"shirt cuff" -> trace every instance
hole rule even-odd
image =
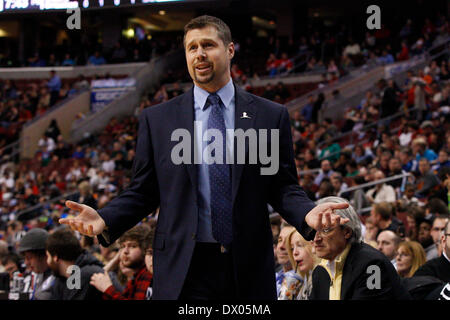
[[[107,298],[112,298],[116,290],[115,289],[113,285],[110,285],[105,291],[103,294],[104,297]]]

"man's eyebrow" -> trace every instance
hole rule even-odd
[[[210,38],[203,38],[199,40],[194,39],[189,42],[186,46],[188,47],[192,45],[194,43],[198,42],[202,43],[207,42],[211,42],[216,43],[216,41],[214,39]]]

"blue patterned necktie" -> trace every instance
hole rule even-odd
[[[219,242],[224,245],[229,245],[232,240],[232,225],[231,176],[229,164],[226,164],[226,130],[223,112],[224,106],[219,96],[215,93],[208,96],[207,103],[211,108],[210,114],[208,120],[208,129],[215,129],[219,130],[223,139],[222,143],[223,147],[222,152],[222,164],[216,163],[218,159],[213,163],[208,165],[210,188],[210,201],[211,217],[213,237]],[[213,150],[212,155],[215,155]]]

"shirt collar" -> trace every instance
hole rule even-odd
[[[225,107],[225,109],[229,107],[233,97],[235,93],[235,89],[231,77],[229,82],[223,87],[216,92],[219,96],[221,100]],[[207,99],[210,94],[209,92],[201,88],[194,84],[194,94],[195,108],[198,109],[198,108],[203,110]]]
[[[321,265],[327,268],[331,271],[333,265],[335,267],[333,273],[339,272],[343,270],[343,267],[345,263],[346,257],[347,257],[351,247],[351,243],[347,244],[343,252],[340,254],[332,261],[324,259],[321,259],[320,264]]]
[[[446,253],[444,249],[442,255],[446,258],[449,263],[450,261],[450,260],[448,256],[447,257]]]

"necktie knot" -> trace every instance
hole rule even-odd
[[[220,106],[221,99],[220,98],[216,93],[213,93],[208,96],[206,106],[207,107],[211,105],[216,105]]]

